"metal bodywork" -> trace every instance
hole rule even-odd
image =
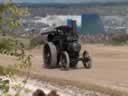
[[[84,51],[83,55],[80,59],[79,57],[81,56],[79,56],[81,48],[81,44],[79,42],[79,37],[76,31],[75,32],[75,28],[73,28],[66,26],[58,26],[60,27],[56,27],[53,31],[47,32],[42,33],[42,35],[47,35],[47,42],[44,47],[44,62],[47,68],[48,67],[52,68],[59,67],[60,67],[64,69],[72,68],[76,68],[78,61],[80,61],[81,60],[86,68],[91,68],[91,60],[87,52],[88,51]],[[88,66],[87,64],[88,62]],[[55,64],[52,64],[53,63]]]

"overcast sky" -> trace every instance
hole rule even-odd
[[[105,2],[122,2],[127,1],[128,3],[128,0],[13,0],[11,1],[18,2],[23,3],[21,2],[26,3],[24,2],[31,3],[84,3],[97,2],[102,2],[100,3]],[[4,0],[0,0],[0,2],[6,1]]]

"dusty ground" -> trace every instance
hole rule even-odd
[[[109,95],[97,92],[85,90],[84,91],[79,89],[79,88],[71,86],[70,85],[70,89],[67,85],[67,87],[57,85],[53,85],[49,82],[35,79],[29,79],[23,90],[21,91],[20,96],[33,96],[33,95],[31,94],[36,93],[34,92],[38,89],[42,90],[45,94],[49,94],[51,91],[54,91],[54,93],[52,92],[52,95],[46,95],[47,96],[77,96],[75,95],[80,96],[111,96]],[[18,85],[19,83],[21,87],[22,85],[23,87],[23,83],[21,82],[25,79],[22,77],[23,78],[18,77],[17,76],[15,80],[12,80],[8,78],[1,76],[0,77],[1,78],[4,80],[8,80],[11,82],[9,83],[11,87],[10,86],[9,92],[12,96],[16,96],[15,95],[19,88],[17,86],[16,90],[14,86]],[[0,96],[1,96],[2,92],[1,88],[0,91]],[[56,92],[58,95],[55,95],[55,90]],[[39,95],[38,96],[43,96],[45,95],[40,95]],[[34,95],[35,96],[37,96],[37,95]]]
[[[116,46],[100,45],[89,45],[89,44],[83,46],[82,50],[88,50],[93,60],[93,68],[89,70],[83,68],[82,64],[79,64],[78,69],[74,70],[64,71],[59,70],[61,69],[51,69],[53,70],[45,69],[43,68],[42,51],[41,49],[35,49],[31,51],[31,54],[33,54],[33,71],[40,72],[40,74],[47,75],[45,76],[60,78],[68,80],[79,81],[82,83],[91,83],[98,84],[106,86],[110,86],[114,88],[121,88],[119,89],[128,91],[128,46]],[[0,64],[9,64],[14,62],[15,58],[13,57],[4,56],[0,55]]]

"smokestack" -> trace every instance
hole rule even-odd
[[[77,31],[77,27],[76,22],[75,20],[72,20],[72,26],[73,32],[76,32]]]
[[[73,29],[73,32],[76,32],[77,31],[77,27],[76,20],[68,19],[67,21],[67,25]]]

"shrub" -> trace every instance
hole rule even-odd
[[[31,38],[30,41],[30,48],[33,48],[39,46],[44,43],[43,37],[41,36],[36,36],[38,37]]]
[[[116,34],[112,36],[112,44],[117,44],[115,45],[123,44],[127,44],[128,42],[128,34],[126,34],[122,33],[124,34],[119,33],[121,34]]]
[[[6,51],[6,54],[10,54],[14,53],[16,50],[16,48],[20,48],[21,47],[20,43],[22,43],[25,49],[29,48],[30,47],[30,43],[29,39],[23,38],[16,38],[7,36],[5,37],[0,37],[0,53],[1,53],[5,54]]]
[[[6,52],[10,52],[13,51],[15,46],[16,46],[15,41],[15,39],[9,38],[1,38],[0,41],[0,53],[4,52],[2,53]]]

